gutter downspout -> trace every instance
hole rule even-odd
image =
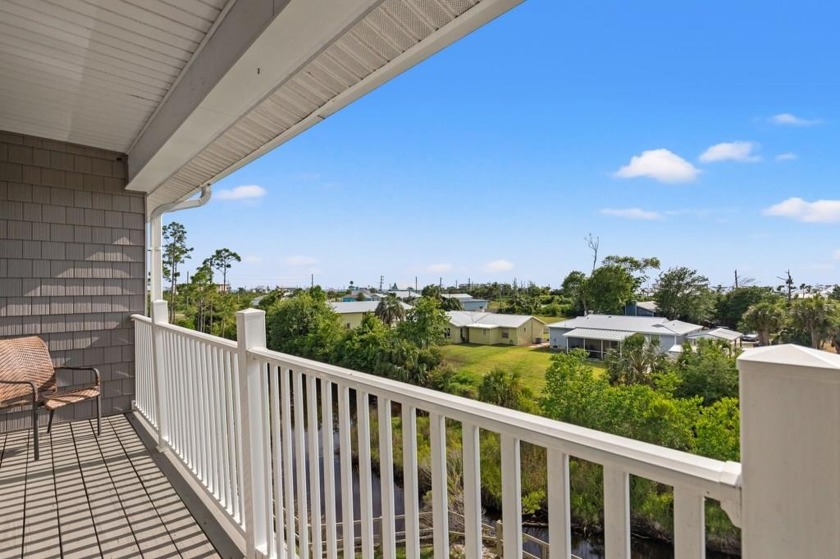
[[[212,194],[210,185],[201,187],[199,198],[164,204],[160,205],[151,212],[149,220],[150,227],[151,267],[151,301],[162,300],[162,275],[163,271],[162,264],[162,215],[166,213],[196,208],[205,205],[210,199]]]

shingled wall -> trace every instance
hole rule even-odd
[[[40,335],[48,344],[56,365],[95,366],[101,371],[103,386],[103,415],[128,411],[135,391],[133,333],[130,314],[144,312],[145,273],[145,197],[126,192],[126,159],[123,154],[0,131],[0,338],[28,335]],[[92,402],[65,407],[57,419],[78,419],[91,416],[95,411]],[[20,411],[0,412],[0,431],[25,426]]]

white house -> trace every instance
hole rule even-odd
[[[551,348],[565,350],[577,348],[583,348],[598,357],[603,357],[608,350],[619,348],[625,339],[634,334],[642,334],[649,340],[658,339],[661,352],[666,353],[675,345],[680,345],[687,340],[687,335],[704,330],[700,325],[659,317],[626,316],[590,314],[549,325],[549,338]]]

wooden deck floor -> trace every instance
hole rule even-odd
[[[41,429],[41,460],[34,462],[30,430],[0,435],[0,559],[10,558],[179,557],[219,557],[217,552],[169,482],[160,470],[128,419],[120,415],[103,418],[101,437],[95,437],[95,422],[83,421],[55,425],[51,436]]]

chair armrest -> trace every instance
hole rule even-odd
[[[60,367],[56,367],[55,370],[57,372],[61,370],[91,371],[94,373],[96,386],[99,387],[100,385],[100,374],[97,368],[91,367],[79,367],[64,366]]]

